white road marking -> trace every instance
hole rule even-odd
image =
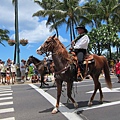
[[[10,105],[14,103],[11,101],[9,102],[2,102],[1,101],[0,106],[5,105]]]
[[[85,110],[83,111],[87,110],[99,108],[106,107],[114,105],[120,104],[120,101],[114,101],[116,102],[104,103],[100,105],[97,105],[89,107],[85,107],[79,108],[75,110],[76,109],[71,109],[71,112],[75,112]]]
[[[14,112],[14,108],[8,108],[4,109],[0,109],[0,113],[3,113]]]
[[[13,99],[13,97],[4,97],[0,98],[0,100],[6,100]]]
[[[0,95],[2,93],[12,93],[14,91],[0,91]]]
[[[101,89],[103,90],[102,91],[103,93],[107,92],[111,93],[112,92],[120,92],[120,88],[114,88],[110,89],[106,87],[105,87]],[[88,93],[93,93],[95,91],[88,91],[90,92],[85,92]],[[97,90],[97,93],[99,93],[99,90]]]
[[[0,94],[0,96],[8,96],[13,94],[11,93],[7,93],[9,94]]]
[[[6,118],[0,119],[1,120],[15,120],[15,118],[13,117],[8,117],[10,118]]]
[[[76,114],[71,112],[71,110],[67,108],[64,104],[60,103],[59,110],[68,120],[83,120],[81,117]],[[32,84],[28,84],[43,96],[54,106],[55,106],[56,100],[56,99],[49,94],[38,87]]]
[[[0,91],[10,91],[12,89],[8,88],[0,88]]]

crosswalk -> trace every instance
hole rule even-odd
[[[11,86],[0,86],[0,120],[15,120],[15,117],[13,117],[14,110],[13,105],[13,95],[12,97],[13,93],[12,95],[13,92],[11,88]]]

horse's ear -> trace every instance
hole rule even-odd
[[[52,37],[52,40],[56,35],[55,33]]]

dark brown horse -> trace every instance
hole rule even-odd
[[[31,65],[29,64],[33,63],[38,71],[39,75],[40,73],[41,79],[41,83],[40,88],[44,85],[50,85],[44,82],[44,77],[46,73],[46,70],[45,65],[43,59],[42,61],[32,56],[30,56],[26,62],[27,65]]]
[[[49,52],[49,51],[52,52],[52,56],[55,66],[55,75],[57,86],[57,101],[56,106],[53,110],[52,113],[57,113],[59,105],[60,98],[61,94],[62,86],[63,81],[66,81],[67,83],[67,93],[68,97],[72,102],[74,105],[74,107],[78,107],[78,105],[75,101],[71,96],[72,92],[71,93],[72,89],[73,82],[75,78],[75,74],[73,67],[74,69],[71,59],[70,54],[69,54],[64,46],[57,37],[54,36],[56,35],[49,37],[44,43],[44,44],[40,46],[37,50],[37,53],[41,55],[44,53]],[[99,88],[100,96],[100,102],[102,102],[103,96],[102,90],[101,89],[101,85],[99,81],[99,77],[101,73],[102,69],[104,71],[105,77],[106,82],[109,88],[112,88],[111,80],[109,70],[108,64],[106,58],[102,56],[93,55],[94,62],[93,62],[89,64],[88,63],[89,73],[93,79],[95,87],[94,88],[94,92],[90,99],[88,103],[88,105],[92,105],[92,102],[97,91]]]

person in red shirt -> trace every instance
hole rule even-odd
[[[115,67],[115,71],[116,75],[118,78],[118,83],[120,83],[120,62],[118,58],[116,61]]]

